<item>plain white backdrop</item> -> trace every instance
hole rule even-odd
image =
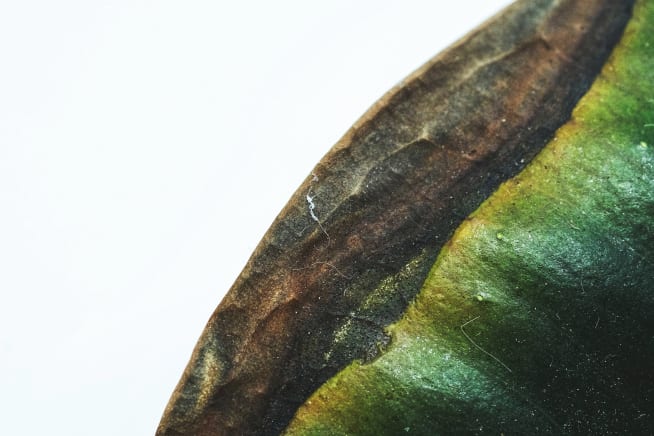
[[[209,316],[240,271],[270,223],[320,158],[376,99],[428,59],[510,2],[506,0],[408,1],[250,2],[143,0],[83,1],[1,0],[0,5],[0,433],[6,435],[152,435],[168,399]]]

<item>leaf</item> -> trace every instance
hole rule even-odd
[[[626,356],[637,349],[651,350],[651,322],[641,316],[651,309],[650,229],[652,172],[648,162],[652,131],[640,126],[653,122],[650,104],[644,97],[652,85],[645,29],[651,13],[647,2],[640,2],[631,21],[632,2],[521,1],[515,4],[420,69],[379,101],[325,156],[283,210],[208,323],[159,426],[159,435],[190,434],[397,434],[401,432],[480,431],[479,426],[512,433],[528,429],[566,431],[616,429],[652,406],[637,395],[652,392],[652,382],[632,391],[624,385],[641,377],[644,362],[652,363],[651,352],[642,352],[635,370],[626,369]],[[629,20],[629,27],[607,65],[607,59]],[[604,376],[621,377],[620,382],[602,381]],[[581,393],[566,395],[571,385]]]

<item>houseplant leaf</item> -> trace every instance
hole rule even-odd
[[[427,433],[489,428],[501,430],[574,430],[573,417],[586,426],[594,409],[614,404],[606,386],[593,384],[606,374],[635,380],[641,373],[625,373],[625,353],[614,364],[584,365],[573,356],[601,362],[596,346],[630,341],[622,351],[644,346],[640,362],[651,362],[651,327],[637,310],[647,307],[648,254],[651,174],[647,172],[650,110],[646,96],[652,85],[644,30],[650,15],[648,3],[601,1],[542,1],[519,1],[416,72],[369,110],[324,158],[290,200],[207,325],[159,426],[158,434],[375,434],[408,431]],[[612,315],[635,320],[608,341],[597,330]],[[626,292],[641,290],[633,300],[623,299],[613,312],[600,304],[617,304],[620,281],[628,284]],[[569,386],[603,395],[603,401],[590,401],[591,394],[566,398],[563,388]],[[647,421],[634,394],[628,416],[646,425]],[[573,375],[546,372],[544,354]],[[623,420],[597,419],[596,429],[615,429]],[[466,382],[469,389],[448,393],[446,381]],[[551,411],[549,402],[570,400],[562,415]],[[531,245],[518,237],[531,234],[541,238]],[[598,237],[598,231],[616,231],[617,237]],[[569,291],[583,285],[582,300]],[[579,322],[592,312],[591,328]],[[543,351],[533,346],[543,332]],[[433,401],[460,406],[433,408]],[[612,384],[621,399],[629,393]],[[497,283],[518,286],[509,292]],[[536,301],[540,312],[526,310]],[[569,330],[564,338],[555,327]]]

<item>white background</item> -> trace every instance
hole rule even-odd
[[[4,435],[152,435],[168,399],[209,316],[240,271],[262,235],[293,192],[329,148],[375,100],[418,66],[501,8],[509,0],[408,1],[252,2],[140,0],[88,1],[0,0],[0,433]]]

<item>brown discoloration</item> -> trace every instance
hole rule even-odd
[[[437,253],[454,229],[503,181],[520,171],[568,118],[577,100],[587,90],[628,21],[632,3],[609,0],[529,0],[519,2],[420,69],[372,107],[322,160],[275,221],[228,294],[212,316],[169,403],[157,433],[163,435],[277,434],[284,429],[294,412],[313,390],[353,359],[374,355],[376,344],[386,342],[383,327],[398,318],[418,289]],[[359,316],[359,307],[382,280],[395,274],[422,253],[414,275],[376,311]],[[348,339],[334,346],[334,336],[347,323],[354,326],[345,333]],[[307,196],[311,196],[317,221],[312,217]]]

